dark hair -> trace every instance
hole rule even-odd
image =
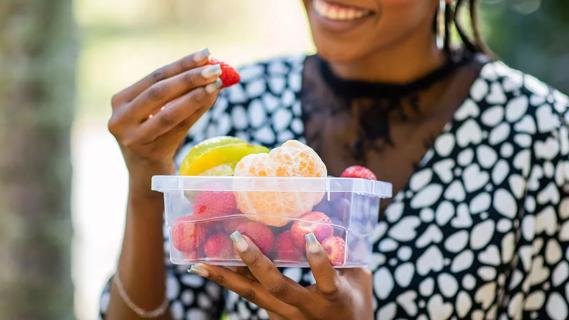
[[[450,43],[452,27],[454,27],[463,44],[464,48],[469,51],[475,53],[483,53],[493,56],[492,52],[487,47],[481,36],[478,12],[479,0],[456,0],[454,3],[448,4],[444,13],[444,50],[450,53],[451,47],[451,43]],[[470,26],[472,34],[471,37],[467,32],[460,15],[463,9],[467,9],[469,14]],[[435,18],[435,24],[437,23]]]

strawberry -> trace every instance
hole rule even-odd
[[[207,233],[207,229],[200,224],[192,221],[191,216],[184,216],[177,219],[171,229],[171,237],[172,245],[178,250],[185,253],[190,256],[194,255],[203,242]]]
[[[274,236],[272,231],[264,224],[256,222],[246,222],[239,225],[236,229],[238,231],[243,235],[245,235],[251,239],[259,248],[263,254],[267,255],[272,250],[273,246]]]
[[[305,235],[312,232],[320,242],[333,234],[333,228],[331,220],[325,213],[314,211],[305,214],[292,224],[291,229],[291,236],[296,247],[303,250],[305,246]]]
[[[222,70],[222,74],[221,74],[220,78],[223,84],[223,88],[226,88],[236,84],[240,82],[241,78],[240,79],[240,75],[236,69],[228,64],[224,62],[218,60],[214,58],[210,58],[209,61],[210,64],[219,64]]]
[[[233,233],[241,223],[250,222],[245,216],[246,215],[237,214],[233,216],[225,219],[223,221],[222,229],[229,234]]]
[[[207,191],[203,192],[200,192],[196,194],[193,206],[193,215],[200,218],[213,217],[217,217],[234,214],[236,211],[236,201],[233,192]]]
[[[203,247],[204,249],[204,253],[207,258],[222,259],[234,258],[234,252],[232,247],[232,243],[227,234],[221,232],[213,234],[207,238]]]
[[[355,165],[357,166],[352,166],[345,169],[341,175],[341,177],[348,178],[359,178],[371,180],[377,180],[377,178],[375,174],[369,169],[363,166],[359,166]]]
[[[291,261],[296,262],[302,259],[303,250],[299,250],[294,244],[292,238],[291,231],[285,231],[279,235],[275,243],[276,258],[280,260]]]
[[[327,254],[331,264],[336,266],[344,264],[345,256],[345,241],[341,237],[333,236],[326,239],[322,242],[322,246]]]

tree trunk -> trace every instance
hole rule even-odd
[[[73,319],[73,301],[70,260],[71,237],[70,200],[71,187],[70,130],[73,112],[76,52],[71,0],[0,0],[0,319]]]

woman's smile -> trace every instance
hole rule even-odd
[[[309,13],[311,20],[319,24],[324,29],[335,32],[346,32],[352,30],[375,15],[377,13],[370,8],[366,8],[349,4],[329,1],[327,0],[312,0],[310,3],[310,8]]]

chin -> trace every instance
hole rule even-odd
[[[323,45],[319,45],[316,41],[316,47],[318,55],[328,62],[339,64],[348,64],[356,62],[360,60],[368,54],[367,52],[362,52],[351,50],[347,50],[345,45],[339,46]]]
[[[309,19],[313,38],[315,44],[319,55],[326,60],[335,63],[348,63],[356,61],[369,54],[369,51],[374,50],[370,44],[378,42],[374,38],[379,18],[378,9],[369,4],[366,6],[356,6],[338,1],[330,2],[327,0],[305,0],[305,4]]]
[[[434,1],[426,0],[304,0],[314,42],[320,56],[331,62],[344,64],[358,62],[384,50],[390,51],[398,45],[408,43],[408,40],[420,39],[424,32],[427,36],[431,33],[432,15],[435,11]]]

